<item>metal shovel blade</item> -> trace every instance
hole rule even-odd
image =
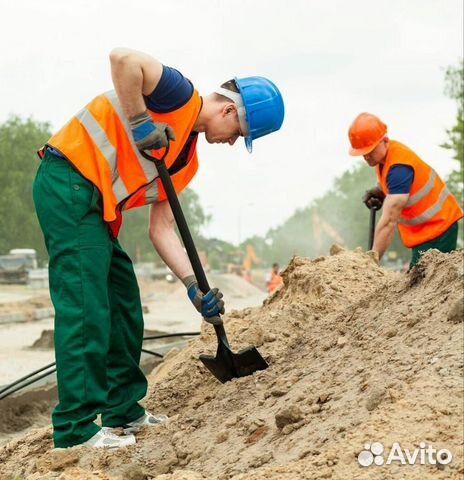
[[[202,354],[199,358],[212,374],[222,383],[229,381],[234,378],[244,377],[250,375],[256,371],[265,369],[269,366],[257,349],[251,346],[241,350],[237,353],[232,352],[228,346],[223,342],[219,340],[216,356],[206,355]]]

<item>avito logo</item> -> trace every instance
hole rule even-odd
[[[417,464],[424,465],[428,464],[433,465],[439,464],[444,465],[451,463],[453,457],[451,452],[445,448],[438,450],[422,441],[417,449],[411,450],[407,448],[402,448],[398,442],[394,442],[389,452],[386,451],[384,445],[379,442],[373,442],[372,444],[366,443],[363,450],[358,454],[358,462],[362,467],[367,467],[373,464],[379,466],[384,465],[389,465],[396,462],[397,463],[413,465]]]

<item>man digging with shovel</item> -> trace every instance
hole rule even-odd
[[[349,127],[349,138],[351,145],[349,154],[353,156],[363,156],[368,165],[376,169],[378,185],[367,191],[363,200],[368,208],[373,209],[383,208],[383,213],[375,229],[373,244],[370,248],[378,253],[380,259],[391,244],[397,226],[404,246],[412,249],[411,269],[419,260],[421,255],[427,250],[434,248],[444,252],[449,252],[456,249],[458,228],[458,222],[463,216],[463,212],[457,200],[448,190],[444,182],[433,169],[406,146],[399,142],[388,138],[386,125],[377,117],[369,113],[360,113]]]
[[[253,140],[278,130],[283,122],[284,108],[281,94],[273,83],[262,77],[236,78],[225,83],[212,94],[202,97],[181,73],[140,52],[117,48],[110,53],[111,71],[115,90],[97,96],[73,117],[63,128],[53,135],[39,153],[42,160],[33,187],[34,201],[49,256],[50,291],[55,311],[55,348],[59,401],[52,415],[54,445],[61,448],[82,444],[93,447],[120,447],[135,444],[134,434],[140,427],[157,425],[168,417],[147,412],[138,402],[146,395],[147,381],[139,366],[143,334],[143,319],[139,290],[131,261],[117,240],[123,210],[151,204],[149,232],[153,245],[168,266],[185,284],[189,298],[205,320],[214,325],[217,333],[227,343],[220,316],[225,310],[219,289],[199,288],[192,266],[174,229],[173,212],[166,198],[185,189],[198,170],[196,144],[199,133],[204,133],[208,143],[227,143],[232,146],[241,135],[250,153]],[[160,149],[169,174],[161,181],[158,173],[160,166],[149,158],[161,158]],[[204,362],[212,372],[216,368],[212,359],[205,356]],[[117,436],[110,429],[123,426],[125,435]],[[93,422],[101,412],[102,428]],[[164,188],[171,181],[174,189]],[[200,280],[200,286],[208,283]]]

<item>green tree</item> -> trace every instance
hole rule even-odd
[[[446,70],[445,79],[445,93],[457,102],[457,114],[455,123],[447,132],[448,140],[441,146],[453,152],[453,157],[458,163],[455,169],[449,175],[447,179],[447,184],[450,189],[456,196],[462,204],[463,198],[463,190],[464,186],[463,182],[464,172],[464,108],[463,104],[464,98],[464,63],[462,60],[459,65],[450,67]]]
[[[464,104],[464,62],[462,61],[456,66],[451,66],[446,70],[445,79],[445,93],[457,102],[457,114],[455,123],[451,128],[446,131],[448,138],[446,142],[440,146],[452,151],[457,164],[456,168],[449,174],[446,180],[447,185],[450,190],[456,197],[462,206],[464,199]],[[458,246],[462,247],[464,243],[463,221],[459,222]]]
[[[205,213],[201,205],[198,194],[193,189],[187,188],[180,196],[180,200],[181,206],[187,221],[194,240],[200,236],[200,230],[209,223],[211,219],[211,215]]]
[[[1,194],[0,209],[0,254],[6,253],[13,248],[34,248],[38,251],[39,259],[43,260],[47,258],[43,239],[35,212],[32,196],[32,185],[39,162],[36,152],[50,136],[50,127],[48,123],[35,121],[31,118],[24,120],[16,116],[11,116],[8,120],[0,125],[0,190]]]

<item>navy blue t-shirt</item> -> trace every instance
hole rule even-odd
[[[413,168],[407,165],[395,165],[390,168],[387,177],[387,185],[389,194],[405,194],[410,193],[411,188],[414,178],[414,172]]]
[[[190,81],[183,76],[179,71],[173,68],[163,65],[163,70],[162,75],[158,84],[152,93],[148,96],[144,96],[145,103],[148,109],[157,113],[168,113],[181,107],[189,101],[193,94],[194,88]],[[188,154],[192,143],[199,134],[196,132],[191,132],[184,146],[175,161],[170,167],[168,171],[172,175],[178,171],[186,165],[188,161]]]
[[[190,81],[183,76],[179,71],[173,68],[163,65],[163,71],[158,84],[154,90],[150,95],[144,97],[145,103],[148,109],[157,113],[167,113],[175,110],[186,104],[192,96],[194,89]]]

